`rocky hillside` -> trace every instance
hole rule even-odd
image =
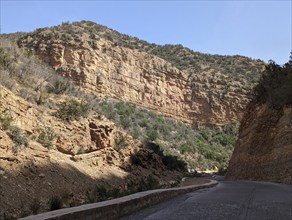
[[[83,21],[70,24],[66,23],[55,27],[38,29],[34,32],[26,34],[18,40],[19,46],[27,48],[38,55],[43,61],[51,66],[60,74],[72,79],[86,91],[101,97],[110,97],[134,103],[143,107],[154,110],[198,127],[203,126],[221,126],[240,119],[249,100],[251,88],[255,85],[263,68],[263,62],[239,56],[224,56],[203,54],[192,51],[179,45],[170,45],[160,46],[127,36],[95,23]]]
[[[85,94],[67,80],[59,76],[55,72],[25,51],[18,48],[11,42],[1,39],[0,56],[0,187],[0,219],[12,219],[34,213],[93,202],[115,197],[138,191],[160,187],[169,187],[179,182],[182,173],[186,168],[186,164],[178,158],[155,153],[150,147],[143,146],[142,142],[134,138],[123,129],[107,119],[98,111],[95,105],[99,102],[93,97]],[[170,167],[170,161],[175,167]]]
[[[292,184],[292,55],[290,61],[282,67],[272,63],[268,67],[255,91],[255,98],[248,106],[240,126],[239,135],[229,166],[226,179],[231,180],[242,179],[268,181],[278,182]]]
[[[243,57],[215,56],[200,54],[178,45],[174,46],[159,46],[127,36],[91,22],[79,22],[70,24],[66,23],[56,27],[40,29],[34,32],[0,36],[0,61],[0,212],[0,218],[13,218],[43,211],[107,199],[136,191],[160,187],[168,187],[178,182],[183,172],[188,168],[201,170],[222,168],[226,167],[232,151],[237,132],[236,122],[240,119],[246,104],[250,98],[250,88],[257,80],[263,66],[262,62]]]
[[[232,124],[228,125],[221,130],[209,129],[193,130],[190,126],[170,119],[156,113],[129,103],[113,100],[108,98],[100,99],[83,91],[67,79],[60,76],[51,68],[25,49],[18,48],[13,41],[7,40],[7,36],[2,36],[0,40],[0,153],[0,186],[1,190],[0,211],[1,218],[17,217],[52,209],[71,206],[101,200],[126,194],[134,191],[160,187],[168,187],[178,182],[181,176],[187,167],[183,159],[187,162],[189,168],[202,170],[218,168],[226,165],[230,156],[236,133],[236,126]]]
[[[0,86],[0,142],[0,175],[1,201],[0,217],[14,215],[14,217],[21,215],[27,215],[31,213],[53,209],[51,200],[55,198],[61,203],[60,207],[66,207],[96,201],[129,193],[154,187],[168,187],[177,182],[180,176],[178,172],[168,170],[162,161],[162,157],[143,147],[141,143],[117,128],[114,124],[96,114],[92,113],[78,120],[64,121],[53,116],[51,110],[35,106]],[[104,190],[102,196],[93,190]]]

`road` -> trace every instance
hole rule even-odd
[[[287,185],[271,183],[244,181],[221,181],[215,188],[204,189],[192,192],[157,205],[150,207],[139,212],[123,218],[123,220],[188,220],[192,219],[201,220],[292,220],[292,185]]]

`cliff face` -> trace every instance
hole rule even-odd
[[[96,42],[96,49],[92,49],[89,45],[83,45],[82,47],[72,44],[53,43],[36,45],[38,49],[36,52],[42,60],[49,64],[62,75],[73,79],[78,84],[88,92],[104,97],[116,98],[126,101],[132,102],[150,109],[158,110],[165,114],[172,115],[179,119],[190,122],[188,115],[190,108],[190,98],[188,94],[192,93],[189,85],[187,85],[187,78],[184,73],[173,67],[168,63],[160,58],[147,55],[146,53],[136,52],[126,48],[115,46],[110,42],[103,40]]]
[[[281,110],[281,111],[269,109],[266,105],[255,105],[249,107],[243,120],[240,128],[239,135],[233,155],[231,159],[226,177],[229,180],[244,179],[248,180],[269,181],[286,183],[291,184],[292,180],[292,120],[291,116],[292,112],[292,107],[287,107]]]
[[[49,37],[53,34],[58,35],[62,30],[55,32],[48,29],[25,36],[18,42],[21,47],[26,47],[34,51],[42,60],[50,65],[62,75],[73,79],[76,83],[80,85],[87,91],[102,97],[109,97],[131,102],[149,109],[155,110],[164,114],[196,126],[212,126],[223,125],[241,119],[244,110],[250,98],[250,92],[246,85],[250,84],[246,78],[238,74],[239,80],[230,80],[230,76],[222,71],[222,69],[215,70],[206,64],[200,66],[200,72],[190,68],[186,70],[180,70],[171,63],[163,59],[140,50],[123,47],[118,44],[95,35],[85,33],[74,34],[79,36],[78,40],[69,37],[68,32],[64,32],[69,40],[63,40],[62,35],[53,39]],[[262,64],[245,59],[238,58],[236,62],[241,63],[246,62],[245,66],[259,66]],[[81,27],[77,26],[73,31]]]
[[[278,182],[292,184],[292,105],[292,101],[291,97],[292,93],[291,87],[292,79],[291,62],[282,68],[278,66],[274,67],[272,72],[268,72],[266,77],[261,80],[256,90],[257,98],[252,102],[248,106],[240,125],[239,135],[229,166],[226,179],[231,180],[241,179]]]

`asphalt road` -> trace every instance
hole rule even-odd
[[[208,189],[204,189],[189,193],[160,204],[150,207],[132,215],[123,218],[123,220],[179,220],[188,220],[192,219],[197,220],[267,220],[292,220],[292,185],[287,185],[271,183],[244,181],[221,181],[216,187]]]

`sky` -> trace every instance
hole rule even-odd
[[[161,1],[152,0],[144,1],[139,0],[125,1],[101,1],[95,0],[88,1],[68,0],[64,1],[54,0],[47,1],[35,0],[28,1],[24,0],[0,0],[0,15],[1,33],[29,32],[41,27],[48,27],[61,24],[62,22],[88,20],[101,24],[125,34],[137,37],[151,43],[162,44],[181,44],[195,51],[212,54],[229,55],[241,55],[256,59],[260,59],[266,62],[271,59],[280,64],[287,63],[292,49],[292,0],[266,0],[243,1],[233,0],[225,1],[213,0],[199,1],[195,0],[181,1]]]

